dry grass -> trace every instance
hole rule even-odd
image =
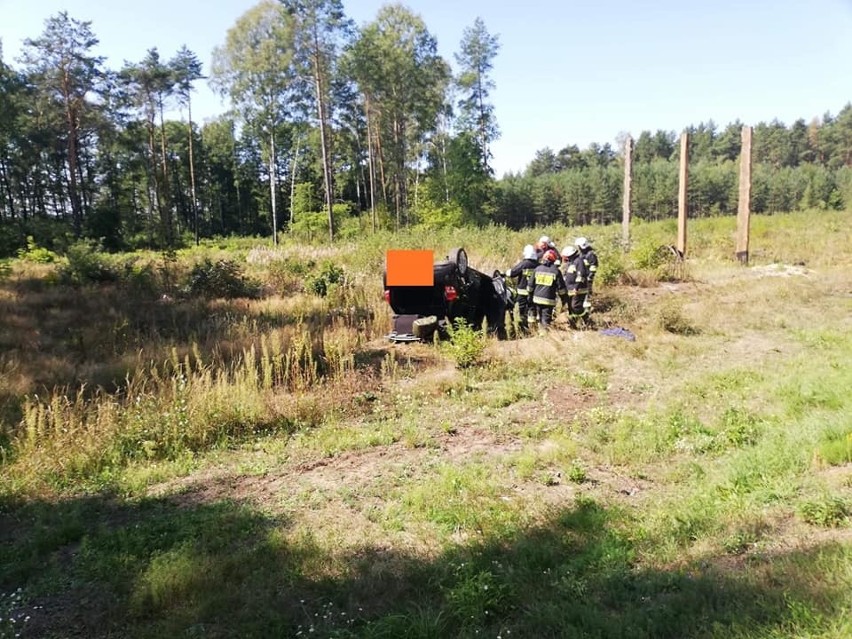
[[[847,504],[852,503],[852,476],[839,443],[850,431],[852,288],[849,215],[820,213],[759,219],[752,267],[739,267],[728,254],[732,220],[696,222],[688,282],[659,282],[648,272],[646,286],[601,286],[598,325],[626,326],[637,336],[636,342],[561,326],[545,336],[488,344],[482,364],[460,372],[440,349],[425,345],[392,346],[380,340],[388,319],[374,282],[377,247],[368,242],[325,254],[352,274],[352,289],[321,299],[303,295],[198,303],[124,300],[108,287],[78,304],[97,324],[97,301],[113,305],[130,324],[122,348],[88,350],[100,355],[75,362],[47,312],[28,330],[17,305],[31,312],[74,299],[17,274],[4,284],[2,324],[20,336],[33,329],[56,350],[48,355],[33,343],[0,359],[7,407],[3,494],[19,501],[0,514],[9,531],[35,520],[36,535],[0,534],[0,585],[19,579],[39,602],[62,595],[81,607],[80,624],[91,636],[105,635],[104,617],[120,635],[175,636],[202,627],[214,635],[304,634],[312,622],[317,636],[708,636],[841,636],[849,630],[847,594],[852,585]],[[528,241],[523,235],[487,230],[475,233],[470,262],[486,272]],[[799,232],[822,247],[803,268],[786,259],[782,269],[770,266],[781,253],[798,256],[794,239]],[[299,255],[294,247],[253,252],[251,267],[260,278],[268,264]],[[92,610],[74,593],[82,582],[116,597]],[[84,332],[83,344],[117,343],[101,325]],[[66,611],[40,620],[46,637],[64,627]],[[660,241],[665,229],[651,224],[636,228],[650,246]],[[670,310],[691,331],[673,330],[659,319]],[[617,229],[582,229],[603,244]],[[115,384],[98,390],[94,378],[115,370]],[[39,380],[62,380],[34,399]],[[451,246],[460,238],[448,232],[432,239]],[[427,238],[402,237],[401,244],[421,245]],[[557,238],[580,230],[548,229]],[[124,496],[113,504],[99,490]]]

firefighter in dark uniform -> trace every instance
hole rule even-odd
[[[528,282],[528,293],[534,306],[538,310],[540,321],[540,329],[548,330],[559,298],[563,299],[567,291],[562,274],[556,264],[558,253],[550,248],[542,257],[542,263],[534,271]]]
[[[593,283],[599,266],[598,257],[586,237],[580,237],[575,240],[576,247],[578,247],[582,255],[588,274],[588,293],[584,302],[584,306],[587,310],[591,309],[591,298],[593,287]]]
[[[519,330],[525,334],[529,331],[528,313],[532,312],[528,287],[528,281],[539,264],[536,258],[536,251],[533,245],[529,244],[524,247],[522,260],[509,270],[507,277],[517,280],[517,304],[519,319]]]
[[[584,258],[577,244],[563,248],[562,257],[564,267],[563,274],[567,291],[568,322],[571,328],[577,328],[578,323],[584,319],[589,311],[585,306],[588,290],[588,272]]]

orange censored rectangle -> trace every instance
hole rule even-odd
[[[386,254],[387,276],[386,282],[388,286],[432,286],[434,282],[433,251],[429,250],[388,250]]]

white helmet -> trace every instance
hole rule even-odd
[[[589,243],[586,237],[578,237],[575,241],[575,245],[581,249],[584,249],[589,247]]]
[[[561,254],[564,257],[570,257],[576,254],[579,250],[578,246],[574,245],[568,245],[563,248]]]
[[[526,244],[523,250],[523,259],[534,259],[536,255],[535,247],[531,244]]]
[[[540,243],[544,245],[548,245],[551,243],[551,239],[548,236],[544,235],[540,237],[539,242]]]

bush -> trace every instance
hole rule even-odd
[[[486,346],[486,338],[481,330],[476,330],[472,327],[462,318],[456,318],[454,326],[448,325],[450,340],[445,347],[456,363],[457,368],[464,369],[472,366],[479,362]]]
[[[78,286],[93,283],[113,282],[119,280],[119,275],[101,252],[101,247],[99,243],[93,240],[82,240],[69,246],[66,257],[69,263],[60,269],[60,280],[66,283]]]
[[[209,259],[205,259],[200,263],[195,265],[189,275],[188,281],[184,289],[187,295],[211,298],[237,298],[241,297],[252,298],[260,297],[260,284],[244,276],[239,267],[234,261],[222,259],[214,263]]]
[[[595,285],[613,285],[618,283],[625,271],[625,266],[621,254],[612,253],[605,257],[599,257],[599,265],[595,280]]]
[[[26,249],[19,249],[17,253],[19,258],[25,261],[42,264],[53,263],[59,258],[56,253],[46,248],[38,246],[32,236],[27,236],[27,245]]]
[[[671,333],[681,335],[695,335],[700,332],[685,316],[679,303],[675,301],[670,301],[663,305],[659,310],[657,316],[658,325],[664,330]]]
[[[321,266],[319,272],[310,276],[306,280],[306,290],[316,295],[323,297],[327,295],[334,285],[343,285],[345,277],[343,269],[338,267],[330,261],[326,261]]]
[[[315,269],[316,263],[310,259],[306,260],[288,257],[287,259],[270,261],[267,268],[268,272],[268,282],[279,292],[285,294],[301,291],[308,273]]]

